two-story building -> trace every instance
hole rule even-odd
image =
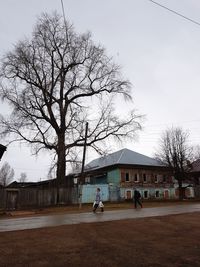
[[[154,159],[136,152],[132,151],[128,149],[123,149],[116,152],[112,153],[108,155],[94,160],[87,164],[85,168],[85,183],[92,184],[109,184],[109,193],[115,195],[116,200],[132,199],[133,195],[134,188],[137,188],[141,193],[144,199],[171,199],[176,197],[174,186],[174,182],[171,170],[167,167],[158,161]],[[116,198],[116,194],[118,195]]]

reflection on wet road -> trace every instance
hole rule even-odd
[[[30,229],[49,227],[64,225],[84,223],[98,222],[118,220],[142,218],[146,217],[163,216],[174,214],[188,213],[193,212],[200,212],[200,204],[189,204],[185,205],[179,205],[164,207],[149,208],[137,209],[138,210],[132,209],[120,210],[110,211],[106,211],[103,213],[95,213],[97,214],[89,213],[67,214],[39,216],[31,217],[20,218],[2,219],[0,221],[0,232],[1,232]]]

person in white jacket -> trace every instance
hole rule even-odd
[[[93,212],[95,213],[97,208],[100,207],[101,208],[101,212],[105,211],[104,210],[104,206],[102,202],[100,190],[100,188],[97,188],[97,190],[95,200],[93,206]]]

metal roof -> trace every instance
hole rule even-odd
[[[130,150],[126,148],[110,154],[106,156],[101,157],[92,161],[85,166],[85,171],[92,169],[97,169],[114,165],[136,165],[149,166],[164,167],[165,165],[154,159],[136,152]]]

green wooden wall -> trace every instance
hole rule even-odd
[[[115,169],[111,171],[108,171],[107,176],[107,182],[110,183],[117,185],[121,184],[120,183],[120,171],[119,169]]]

